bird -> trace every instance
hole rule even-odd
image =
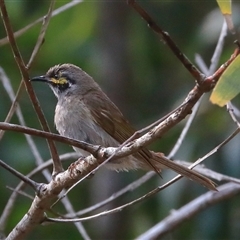
[[[136,131],[118,108],[108,97],[103,91],[95,80],[78,66],[68,63],[54,65],[47,71],[45,75],[34,77],[30,81],[35,81],[44,82],[48,84],[57,98],[57,104],[55,110],[54,123],[59,134],[66,137],[105,147],[118,147],[132,136]],[[208,178],[169,159],[162,154],[151,151],[145,147],[141,147],[138,152],[123,158],[111,160],[104,165],[112,170],[123,171],[142,169],[148,171],[153,170],[160,174],[162,169],[168,168],[189,179],[195,181],[212,190],[216,190],[215,183]],[[87,157],[90,153],[79,148],[73,147],[76,152],[80,153],[83,157]]]

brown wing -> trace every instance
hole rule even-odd
[[[102,127],[105,131],[120,143],[122,143],[125,141],[134,134],[135,130],[123,116],[119,109],[117,108],[105,94],[100,96],[98,92],[93,93],[95,94],[91,94],[91,98],[84,98],[85,105],[89,106],[89,110],[90,109],[94,109],[94,111],[92,110],[91,113],[94,117],[97,124]]]
[[[96,123],[102,127],[106,132],[121,144],[131,137],[135,132],[135,130],[130,124],[124,117],[120,111],[111,101],[105,94],[100,96],[98,92],[93,93],[95,94],[91,94],[91,98],[84,99],[85,104],[91,109],[95,109],[97,111],[91,111],[91,112],[95,119]],[[153,165],[149,160],[152,155],[148,149],[142,148],[136,155],[149,164],[155,171],[160,172]]]

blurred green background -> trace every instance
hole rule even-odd
[[[138,128],[144,127],[168,113],[181,103],[194,85],[194,80],[165,45],[132,8],[127,5],[125,1],[86,1],[52,18],[45,37],[45,41],[29,73],[31,77],[44,74],[52,66],[59,63],[71,62],[81,67],[95,79],[131,122]],[[145,8],[161,27],[169,33],[183,52],[194,62],[196,52],[200,54],[208,66],[220,32],[223,19],[215,1],[140,1],[141,5]],[[91,239],[132,239],[144,232],[169,214],[171,209],[177,209],[206,191],[202,186],[184,179],[151,198],[116,214],[83,223]],[[204,155],[222,141],[236,128],[225,109],[213,106],[208,100],[210,94],[206,94],[201,107],[187,137],[175,158],[189,161],[193,161]],[[208,209],[182,225],[177,229],[167,235],[164,239],[240,239],[240,211],[239,196]],[[83,209],[104,199],[141,176],[144,172],[115,173],[102,168],[94,177],[83,182],[72,191],[69,197],[72,201],[75,210]],[[35,167],[35,161],[23,134],[7,131],[0,143],[0,158],[25,175]],[[47,13],[51,1],[6,1],[7,8],[14,31],[20,29]],[[216,171],[235,177],[240,177],[240,159],[239,136],[206,161],[206,166]],[[51,224],[37,227],[26,239],[80,239],[77,231],[73,224]],[[34,88],[51,129],[55,132],[53,121],[56,98],[46,85],[35,83]],[[21,77],[8,44],[0,47],[0,65],[10,79],[15,91],[17,90]],[[173,174],[169,171],[164,171],[162,180],[156,177],[137,190],[122,197],[101,210],[112,208],[138,197],[171,178]],[[16,39],[24,61],[28,63],[42,25],[38,24]],[[185,122],[182,122],[150,147],[168,154],[178,137]],[[0,173],[0,212],[2,211],[11,193],[5,186],[16,186],[18,179],[1,168]],[[20,104],[27,126],[40,129],[39,123],[26,92],[21,93]],[[11,218],[7,225],[7,233],[11,230],[29,208],[31,201],[20,195]],[[4,120],[12,104],[1,83],[0,88],[0,122]],[[220,63],[228,59],[234,48],[232,36],[228,35]],[[44,139],[34,138],[42,157],[47,160],[51,157]],[[72,151],[71,147],[61,144],[56,144],[60,154]],[[0,28],[0,40],[6,36],[2,22]],[[55,8],[62,6],[68,1],[56,1]],[[38,176],[34,180],[46,182],[43,177]],[[239,7],[235,3],[234,10],[239,14]],[[15,115],[11,122],[19,123]],[[59,203],[58,212],[64,211]],[[239,97],[233,102],[238,105]],[[235,19],[236,25],[239,19]],[[26,189],[32,194],[32,190]]]

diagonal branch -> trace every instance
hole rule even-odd
[[[20,71],[26,87],[28,93],[35,110],[37,114],[42,127],[44,130],[49,132],[49,128],[39,104],[39,103],[35,95],[31,85],[29,81],[29,76],[27,70],[15,40],[10,22],[4,0],[0,0],[1,15],[2,17],[6,32],[9,39],[10,45],[16,62]],[[47,140],[53,160],[54,163],[53,174],[62,171],[61,165],[57,152],[56,148],[52,140]]]
[[[147,12],[134,0],[128,0],[128,4],[133,7],[140,16],[147,22],[149,27],[160,36],[160,37],[164,42],[170,48],[173,53],[181,62],[184,66],[198,83],[202,82],[204,78],[204,76],[198,68],[191,63],[189,59],[184,55],[175,43],[167,32],[163,30]]]
[[[240,185],[235,183],[228,183],[223,185],[218,188],[219,192],[208,192],[195,199],[181,208],[173,212],[167,217],[153,227],[137,238],[138,240],[159,239],[171,231],[172,231],[182,223],[207,208],[217,203],[231,198],[240,194]]]
[[[52,12],[52,17],[56,16],[61,13],[73,7],[78,4],[83,2],[83,0],[72,0],[71,2],[67,3],[64,5],[56,9]],[[41,23],[44,19],[44,17],[42,17],[40,18],[14,33],[14,37],[17,38],[19,37],[33,27],[39,23]],[[8,37],[7,37],[0,39],[0,47],[9,43],[9,41]]]
[[[38,191],[38,187],[41,185],[27,177],[14,169],[4,162],[5,161],[0,160],[0,165],[8,171],[12,173],[14,175],[30,186],[36,191]]]
[[[45,35],[46,32],[50,21],[52,16],[53,9],[55,4],[55,0],[52,0],[50,4],[48,12],[46,16],[44,17],[43,22],[38,39],[35,45],[34,49],[27,65],[27,67],[29,70],[40,48],[43,43]]]
[[[82,141],[79,141],[65,137],[61,136],[58,134],[54,134],[49,132],[45,132],[40,130],[35,129],[19,125],[1,122],[0,123],[0,129],[6,130],[19,132],[48,139],[57,141],[75,146],[87,151],[94,155],[98,149],[98,146],[95,146],[91,144],[86,143]]]

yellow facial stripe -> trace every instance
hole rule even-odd
[[[56,84],[62,85],[67,83],[69,81],[65,80],[67,79],[62,77],[58,79],[52,78],[51,77],[51,81]]]

